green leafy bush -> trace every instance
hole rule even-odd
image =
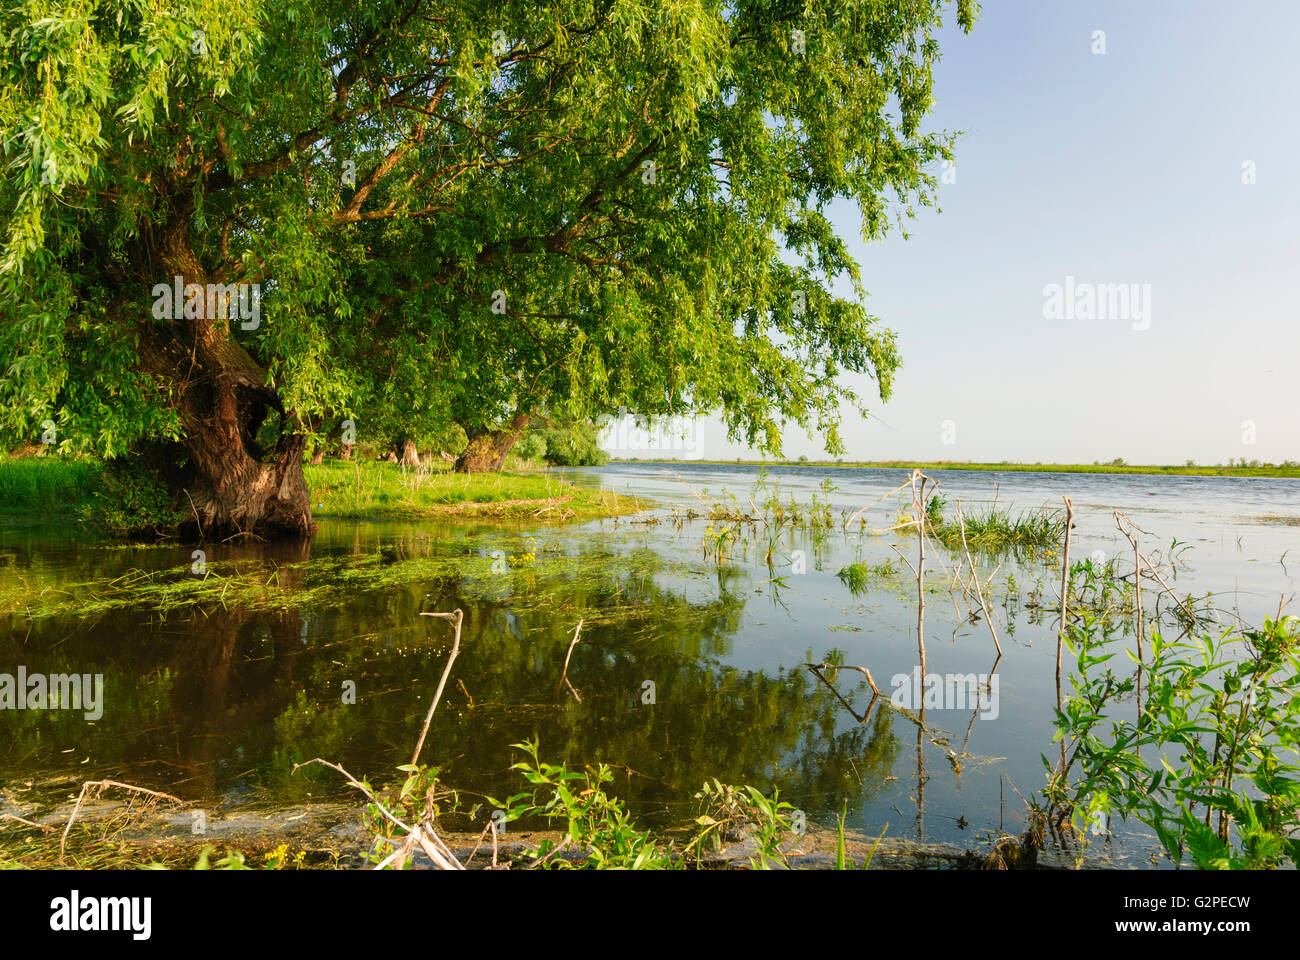
[[[553,425],[538,431],[545,444],[545,459],[551,464],[561,466],[597,466],[608,462],[608,456],[599,445],[597,431],[590,423],[575,423],[566,425]]]
[[[122,458],[107,462],[93,485],[88,503],[80,509],[82,518],[103,533],[116,538],[158,538],[172,534],[185,519],[186,514],[176,502],[168,483],[147,459]]]
[[[522,460],[540,460],[544,458],[547,452],[547,444],[545,439],[541,434],[534,432],[525,436],[515,447],[512,452]]]
[[[1118,652],[1112,619],[1087,610],[1067,630],[1068,646],[1076,658],[1072,695],[1057,714],[1057,740],[1066,739],[1068,748],[1063,769],[1048,762],[1047,800],[1062,823],[1067,813],[1075,830],[1097,833],[1110,815],[1136,819],[1152,827],[1173,864],[1189,859],[1196,867],[1211,869],[1270,868],[1300,864],[1300,643],[1300,617],[1265,618],[1263,628],[1193,634],[1189,624],[1178,638],[1170,641],[1153,629],[1141,669],[1142,689],[1137,712],[1127,706],[1137,688],[1138,671],[1120,676],[1109,663]],[[1105,576],[1080,565],[1074,572],[1087,577]],[[1130,660],[1141,663],[1136,653],[1124,648]]]

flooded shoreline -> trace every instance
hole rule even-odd
[[[926,584],[928,675],[999,678],[996,711],[964,699],[960,709],[933,706],[923,727],[896,704],[874,704],[866,678],[843,667],[866,664],[886,699],[916,670],[915,585],[898,558],[915,549],[902,530],[881,534],[908,504],[888,497],[846,530],[847,518],[896,484],[897,470],[847,478],[833,470],[770,474],[763,483],[798,503],[821,496],[834,522],[827,527],[739,530],[719,556],[703,501],[748,504],[758,471],[675,464],[667,471],[619,463],[599,470],[564,470],[565,479],[649,498],[655,506],[637,516],[556,528],[413,522],[325,521],[316,540],[302,547],[231,545],[210,550],[210,594],[177,592],[190,564],[188,548],[88,546],[67,529],[35,526],[0,529],[0,579],[27,598],[4,615],[0,668],[105,675],[105,714],[94,722],[63,712],[1,711],[0,797],[15,810],[53,810],[85,779],[115,779],[173,793],[195,808],[250,804],[279,807],[348,797],[337,777],[292,766],[319,755],[382,782],[405,762],[449,649],[447,634],[421,611],[464,609],[465,644],[429,734],[427,757],[456,789],[481,800],[517,790],[512,744],[536,738],[543,756],[615,767],[614,788],[641,823],[667,826],[691,819],[693,794],[707,778],[779,789],[815,829],[828,830],[842,811],[855,834],[973,851],[1025,828],[1025,798],[1043,786],[1042,755],[1052,750],[1054,622],[1060,558],[1053,551],[981,560],[1004,655],[996,658],[986,625],[960,615],[950,587],[960,551],[936,552]],[[987,478],[938,476],[948,502],[1036,510],[1068,491],[1076,506],[1075,555],[1123,554],[1110,512],[1124,508],[1148,532],[1151,553],[1178,558],[1177,590],[1212,597],[1223,618],[1272,616],[1300,567],[1285,563],[1294,528],[1245,518],[1300,513],[1300,481],[1233,479],[1024,475]],[[1141,824],[1117,823],[1096,855],[1107,863],[1149,865],[1159,843]],[[836,574],[854,563],[875,571],[857,594]],[[584,625],[565,675],[582,700],[561,689],[566,653],[579,619]],[[841,666],[828,684],[806,665]],[[158,590],[133,602],[131,590],[146,582]]]

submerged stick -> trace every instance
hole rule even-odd
[[[926,538],[924,534],[925,514],[925,489],[928,478],[918,470],[914,472],[912,478],[914,501],[917,511],[919,529],[921,534],[918,540],[919,545],[917,575],[918,599],[918,612],[917,619],[919,659],[922,682],[927,674],[926,663],[926,651],[923,637],[925,605],[924,595],[925,549]],[[915,486],[917,478],[921,484],[918,496]]]
[[[453,647],[442,675],[432,702],[425,719],[424,725],[410,761],[412,765],[416,765],[430,726],[433,715],[440,700],[453,665],[459,653],[463,612],[458,608],[451,613],[438,613],[422,612],[421,616],[430,616],[448,620],[454,628]]]
[[[880,693],[870,672],[865,666],[842,666],[829,664],[824,661],[820,664],[805,664],[817,677],[824,685],[828,687],[841,703],[859,723],[865,723],[872,713],[876,702],[880,698]],[[865,713],[859,715],[839,691],[837,687],[820,671],[824,668],[837,670],[842,669],[852,669],[862,672],[873,690],[872,698]]]
[[[0,821],[7,820],[12,820],[30,827],[36,828],[45,832],[49,832],[55,829],[52,825],[43,824],[28,820],[15,814],[4,813],[6,814],[0,814]]]

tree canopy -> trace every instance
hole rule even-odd
[[[312,526],[300,470],[305,438],[342,416],[371,438],[436,434],[457,423],[469,438],[463,469],[491,468],[534,418],[588,419],[625,408],[647,416],[719,411],[734,437],[777,452],[786,422],[817,429],[837,454],[840,411],[864,407],[845,375],[870,374],[885,399],[899,361],[893,336],[864,310],[858,268],[826,211],[836,199],[855,202],[867,240],[935,196],[934,165],[951,155],[951,135],[924,131],[945,8],[968,30],[975,16],[969,0],[717,0],[496,2],[201,0],[160,6],[143,0],[25,0],[0,11],[1,277],[0,432],[30,440],[51,420],[64,447],[112,456],[142,439],[170,440],[199,527],[303,533]],[[268,450],[256,440],[270,422],[278,438]],[[181,295],[160,307],[163,286]]]

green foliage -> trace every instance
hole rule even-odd
[[[536,432],[532,432],[527,435],[515,446],[513,453],[522,460],[526,461],[543,459],[547,452],[547,442],[544,436]]]
[[[572,424],[549,426],[535,433],[544,441],[546,462],[559,466],[584,466],[601,465],[608,462],[608,456],[600,447],[596,429],[589,423],[577,422]]]
[[[772,863],[788,863],[781,842],[797,830],[790,815],[793,805],[781,800],[775,788],[770,798],[752,786],[734,787],[711,779],[694,795],[700,815],[694,821],[697,828],[681,856],[676,854],[671,843],[658,843],[650,832],[638,829],[628,815],[623,801],[609,795],[605,787],[614,777],[608,765],[587,766],[580,772],[569,770],[565,765],[540,762],[535,740],[513,745],[529,757],[513,766],[533,788],[503,800],[487,799],[510,822],[526,817],[539,817],[561,826],[564,836],[560,841],[546,840],[525,855],[545,868],[622,869],[675,869],[700,861],[705,850],[719,851],[723,840],[745,834],[753,843],[752,867],[766,870]],[[569,858],[558,856],[567,849]]]
[[[239,850],[227,851],[214,865],[211,861],[212,856],[217,853],[217,848],[213,845],[206,845],[201,850],[193,868],[200,871],[211,870],[236,871],[253,869],[247,865],[245,854]]]
[[[80,510],[82,519],[104,534],[116,538],[158,538],[166,536],[185,520],[186,514],[176,497],[173,487],[147,457],[113,459],[105,463],[97,476],[88,501]]]
[[[836,815],[837,833],[835,870],[840,871],[846,871],[855,869],[852,857],[848,856],[845,831],[845,824],[847,817],[847,806]],[[888,827],[887,823],[868,852],[856,869],[863,870],[868,870],[885,832]]]
[[[876,564],[869,564],[862,562],[855,562],[844,567],[837,573],[837,577],[850,591],[855,596],[865,593],[873,580],[890,577],[898,574],[898,566],[896,562],[883,561]]]
[[[856,206],[868,240],[935,200],[937,163],[952,156],[953,135],[926,132],[944,0],[874,5],[818,0],[790,10],[762,1],[682,0],[661,4],[470,0],[415,17],[402,0],[363,4],[288,0],[186,0],[161,8],[144,0],[19,1],[0,15],[0,439],[31,440],[45,418],[57,423],[63,448],[116,455],[140,437],[183,439],[208,420],[184,405],[234,378],[305,433],[346,414],[370,440],[462,427],[471,434],[535,412],[586,420],[624,406],[650,416],[720,409],[732,435],[776,451],[787,420],[821,432],[836,453],[840,411],[865,404],[848,384],[864,373],[887,399],[899,361],[894,337],[863,309],[859,269],[825,211],[837,200]],[[151,316],[153,286],[180,272],[188,281],[262,284],[260,325]],[[954,19],[969,31],[975,4],[957,0]]]
[[[1118,653],[1109,621],[1088,610],[1069,628],[1068,639],[1077,667],[1069,679],[1073,692],[1056,717],[1057,739],[1067,738],[1070,756],[1063,771],[1044,760],[1049,776],[1046,797],[1054,809],[1070,814],[1076,830],[1095,829],[1110,814],[1135,818],[1154,829],[1170,861],[1211,869],[1267,868],[1300,864],[1300,701],[1299,618],[1266,619],[1262,628],[1166,639],[1160,632],[1151,632],[1137,716],[1116,715],[1121,703],[1133,697],[1137,673],[1117,673],[1110,662]],[[1137,654],[1123,650],[1136,664]]]
[[[213,864],[212,859],[219,851],[215,845],[207,844],[200,849],[193,870],[210,870],[237,871],[257,869],[248,864],[248,857],[244,852],[237,849],[229,849]],[[283,843],[266,853],[260,869],[266,870],[301,869],[306,856],[305,850],[291,853],[287,844]],[[162,865],[150,865],[159,869],[166,868]]]
[[[604,786],[614,778],[611,769],[603,764],[585,768],[582,772],[570,771],[564,766],[539,761],[536,741],[513,744],[530,758],[512,765],[533,788],[530,794],[518,794],[503,801],[488,799],[498,809],[503,810],[506,822],[525,817],[540,817],[563,828],[565,836],[563,843],[582,859],[575,861],[558,856],[560,845],[548,839],[527,855],[544,868],[626,869],[665,869],[674,865],[669,852],[654,842],[649,831],[640,831],[635,827],[622,801],[608,794]]]
[[[779,799],[779,790],[774,789],[770,798],[748,784],[740,787],[724,784],[714,778],[704,783],[694,796],[700,813],[695,822],[701,828],[687,846],[686,853],[698,862],[704,850],[720,851],[724,841],[747,839],[753,847],[750,865],[757,869],[767,869],[774,863],[788,865],[788,859],[782,848],[783,841],[797,831],[790,813],[794,812],[793,805]]]

